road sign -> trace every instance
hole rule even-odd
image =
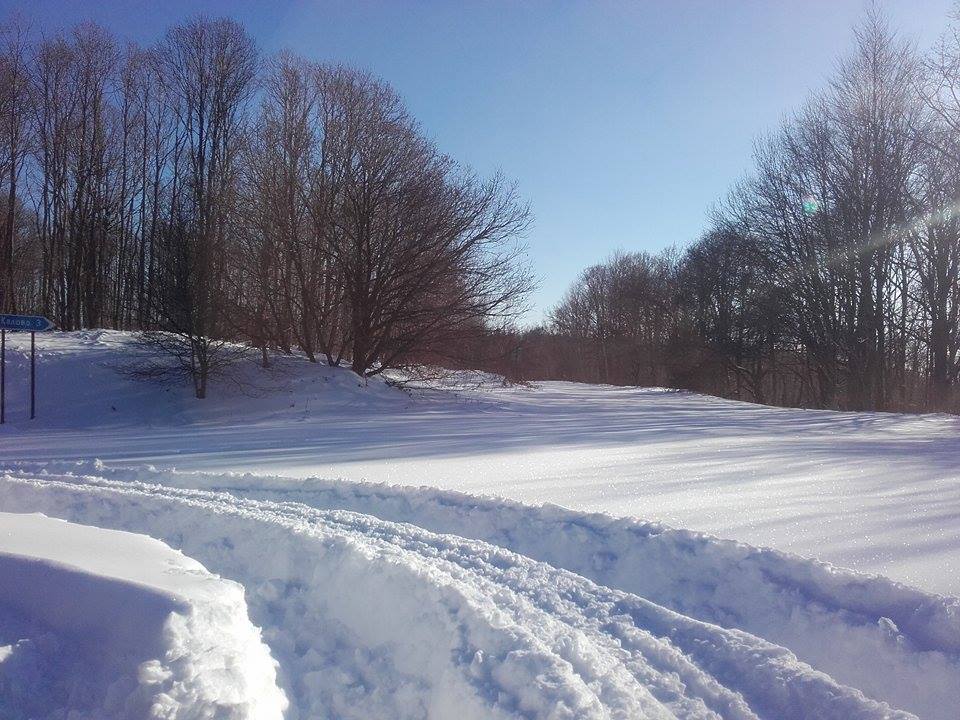
[[[34,332],[41,332],[50,330],[54,327],[54,323],[47,318],[40,316],[30,316],[22,315],[0,314],[0,329],[9,330],[18,330]]]
[[[35,316],[0,314],[0,424],[5,423],[5,380],[6,330],[30,331],[31,337],[30,364],[30,418],[35,419],[36,399],[35,389],[36,385],[35,358],[36,353],[35,342],[35,333],[47,331],[54,327],[54,323],[44,316]]]

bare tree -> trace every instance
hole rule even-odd
[[[474,331],[477,326],[516,313],[532,282],[520,259],[523,250],[515,242],[529,224],[529,211],[518,199],[516,190],[498,177],[483,182],[440,153],[422,136],[392,88],[364,74],[336,67],[321,74],[322,154],[310,207],[318,236],[324,239],[324,286],[334,290],[316,305],[322,308],[329,334],[324,338],[327,356],[349,356],[352,369],[364,378],[407,363],[418,353],[439,351],[441,343]],[[331,317],[342,284],[342,305],[350,315]]]
[[[210,372],[218,367],[217,354],[224,352],[223,323],[231,301],[224,294],[227,267],[229,216],[236,200],[236,163],[242,137],[244,109],[252,94],[257,66],[257,50],[247,32],[234,21],[199,18],[171,29],[159,54],[162,79],[182,140],[178,162],[175,197],[163,244],[164,279],[166,286],[159,295],[157,313],[161,331],[176,337],[190,351],[172,353],[190,372],[197,398],[205,398]],[[170,350],[169,340],[160,343],[155,333],[151,337],[159,349]]]
[[[28,70],[29,50],[25,28],[15,23],[0,30],[0,115],[0,135],[3,139],[4,154],[0,168],[0,181],[5,182],[7,187],[2,239],[0,239],[0,312],[16,312],[16,286],[14,276],[14,254],[18,207],[20,200],[18,193],[18,183],[26,154],[29,150],[29,115],[32,102]]]

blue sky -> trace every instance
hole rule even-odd
[[[314,59],[342,61],[369,69],[393,84],[440,149],[486,174],[498,169],[517,181],[535,216],[535,226],[527,238],[532,262],[541,281],[529,319],[535,321],[554,304],[582,268],[601,260],[616,249],[649,250],[690,243],[704,227],[708,210],[749,167],[752,142],[825,81],[840,54],[851,46],[852,28],[868,8],[865,0],[674,0],[602,2],[521,1],[427,2],[320,1],[232,2],[30,0],[0,0],[4,16],[16,12],[46,32],[89,18],[124,37],[148,44],[170,24],[195,14],[229,15],[243,22],[268,54],[284,47]],[[925,47],[943,30],[953,0],[888,0],[879,3],[899,32]]]

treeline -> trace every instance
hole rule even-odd
[[[198,18],[171,28],[155,46],[145,48],[119,41],[99,26],[82,25],[65,34],[37,38],[14,23],[2,29],[0,72],[0,311],[45,313],[63,330],[96,327],[142,330],[147,343],[178,360],[177,368],[193,380],[198,398],[206,394],[208,378],[232,358],[234,340],[268,351],[300,348],[312,359],[347,365],[364,377],[426,357],[442,359],[519,310],[532,282],[517,241],[529,224],[528,210],[503,178],[481,179],[443,154],[427,139],[392,88],[369,74],[346,67],[317,64],[289,54],[264,59],[244,27],[228,19]],[[160,363],[151,370],[169,372],[170,363]]]
[[[872,15],[857,30],[854,51],[839,64],[834,76],[774,133],[756,144],[753,171],[714,213],[711,229],[688,249],[660,254],[621,254],[584,272],[551,314],[548,327],[526,334],[509,370],[518,375],[633,384],[663,384],[765,403],[830,408],[898,410],[915,409],[960,410],[957,388],[960,361],[960,32],[953,26],[930,53],[920,54],[893,33],[879,16]]]

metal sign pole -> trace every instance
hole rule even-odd
[[[6,329],[0,329],[0,424],[5,423],[5,337]]]
[[[54,322],[42,316],[30,316],[6,314],[0,313],[0,424],[5,423],[5,346],[6,330],[23,331],[29,331],[31,336],[30,351],[30,420],[35,419],[36,403],[36,374],[35,365],[36,355],[35,338],[36,332],[44,332],[54,329]]]
[[[31,360],[30,383],[30,387],[31,395],[30,399],[31,405],[31,411],[30,418],[31,420],[35,418],[35,332],[31,332]]]

